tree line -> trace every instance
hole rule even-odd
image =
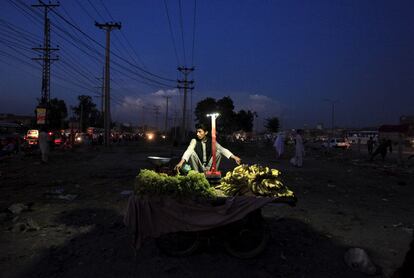
[[[254,124],[254,119],[259,116],[255,111],[245,110],[243,109],[236,112],[233,101],[230,97],[226,96],[218,100],[208,97],[198,102],[194,112],[196,122],[205,124],[210,127],[210,119],[206,115],[210,113],[217,112],[221,114],[217,119],[217,129],[220,134],[230,134],[236,131],[252,132]],[[77,96],[78,104],[71,107],[74,116],[69,121],[78,121],[80,125],[80,129],[84,131],[88,127],[103,127],[103,114],[98,109],[91,96],[83,95]],[[68,127],[68,110],[64,100],[54,98],[50,100],[48,116],[49,122],[49,127],[53,129],[60,129]],[[268,132],[278,132],[280,125],[278,117],[272,117],[266,119],[265,127]]]

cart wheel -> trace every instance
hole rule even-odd
[[[236,229],[230,234],[229,234],[224,243],[227,252],[234,256],[238,258],[245,259],[251,258],[255,257],[264,251],[270,238],[270,232],[269,228],[261,217],[260,210],[259,212],[260,218],[254,217],[256,218],[254,222],[248,222]]]
[[[179,232],[177,233],[172,233],[164,235],[156,239],[156,243],[159,249],[168,255],[180,257],[184,256],[188,256],[196,252],[199,246],[200,246],[200,242],[198,238],[198,233],[184,232]]]

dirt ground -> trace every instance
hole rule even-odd
[[[368,162],[366,154],[351,150],[347,151],[335,150],[329,153],[315,149],[308,149],[303,168],[296,168],[289,165],[289,152],[280,160],[276,160],[273,148],[265,145],[249,145],[227,146],[246,163],[258,163],[282,170],[284,182],[298,195],[297,207],[279,206],[268,206],[263,209],[263,213],[271,228],[272,238],[264,253],[254,259],[244,260],[234,258],[224,252],[223,247],[212,244],[191,257],[175,258],[162,254],[151,239],[135,255],[130,235],[122,223],[128,198],[126,190],[131,190],[134,178],[141,168],[152,167],[145,157],[152,155],[180,157],[184,149],[167,145],[129,143],[125,145],[117,145],[107,149],[84,146],[73,151],[53,151],[48,164],[41,164],[39,156],[16,156],[0,162],[0,277],[296,277],[361,277],[366,276],[348,268],[343,259],[345,251],[353,247],[363,248],[383,273],[375,277],[388,277],[402,262],[412,236],[414,225],[414,166],[397,167],[393,156],[385,161]],[[7,209],[18,202],[27,206],[22,212],[14,214]],[[224,160],[221,166],[223,172],[234,167],[231,161]]]

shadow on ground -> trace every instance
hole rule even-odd
[[[134,255],[129,234],[122,222],[122,216],[114,211],[105,209],[82,209],[71,211],[58,216],[57,222],[66,226],[79,228],[82,233],[67,241],[66,245],[54,247],[44,251],[39,260],[27,269],[22,271],[21,277],[293,277],[316,277],[321,278],[362,277],[364,276],[347,268],[343,260],[343,255],[347,247],[338,245],[330,239],[320,234],[305,223],[291,219],[267,219],[272,232],[272,239],[265,252],[255,259],[243,260],[234,258],[226,254],[223,249],[214,245],[190,257],[182,258],[169,257],[160,253],[152,240],[148,242]]]

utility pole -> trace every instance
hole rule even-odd
[[[100,124],[104,125],[104,118],[105,112],[104,114],[105,109],[104,106],[104,102],[105,90],[104,92],[105,87],[104,70],[105,70],[103,67],[102,76],[103,77],[96,77],[97,80],[102,82],[101,86],[94,87],[97,89],[100,89],[100,92],[98,92],[99,96],[96,96],[96,98],[99,98],[101,102],[101,106],[100,110],[101,114]]]
[[[155,115],[155,126],[158,131],[159,127],[158,122],[158,117],[160,113],[159,110],[160,110],[160,106],[154,105],[153,108]]]
[[[39,101],[38,107],[36,111],[40,113],[39,109],[44,109],[45,117],[44,121],[39,121],[39,117],[36,121],[40,124],[47,124],[48,122],[47,109],[49,108],[50,94],[50,67],[51,61],[55,61],[58,60],[58,56],[54,57],[51,57],[51,53],[60,49],[58,48],[52,48],[50,44],[50,19],[48,18],[48,14],[49,10],[55,7],[59,7],[59,4],[46,4],[39,0],[39,4],[32,5],[32,7],[44,8],[44,41],[42,47],[36,47],[31,49],[44,52],[43,53],[42,57],[32,58],[32,60],[42,61],[42,80],[41,97]]]
[[[253,125],[254,129],[253,127],[253,132],[254,130],[257,136],[258,133],[258,113],[255,111],[253,111],[254,122]]]
[[[94,87],[101,90],[100,95],[101,93],[101,113],[104,114],[105,108],[104,104],[105,88],[105,77],[104,79],[105,73],[105,68],[103,68],[102,73],[102,77],[96,77],[97,80],[102,81],[102,82],[101,86]]]
[[[193,112],[192,114],[193,108],[193,89],[191,89],[190,92],[190,101],[189,118],[189,130],[193,129],[191,128],[193,121]]]
[[[331,136],[333,139],[334,135],[334,124],[335,104],[339,102],[338,100],[326,99],[323,100],[326,101],[330,103],[331,105]]]
[[[81,110],[80,111],[80,115],[79,130],[81,132],[83,132],[83,127],[82,129],[83,125],[83,103],[81,99],[80,106]]]
[[[145,124],[146,126],[145,119],[145,108],[146,108],[143,104],[142,108],[142,112],[141,110],[142,114],[142,126],[144,133],[145,131]]]
[[[173,115],[172,121],[173,121],[172,125],[174,130],[173,131],[173,135],[172,135],[174,139],[175,142],[177,138],[177,125],[176,127],[177,119],[177,111],[174,107],[173,111],[174,117]]]
[[[177,80],[178,84],[177,88],[179,89],[183,89],[184,91],[183,113],[183,115],[181,129],[181,133],[182,131],[181,137],[182,141],[184,141],[186,136],[186,119],[187,99],[187,92],[188,90],[192,90],[195,88],[191,85],[194,84],[194,80],[192,80],[188,81],[188,76],[193,70],[194,72],[194,67],[189,68],[185,67],[180,67],[176,68],[183,74],[184,74],[184,80]]]
[[[171,96],[164,96],[164,97],[166,100],[166,106],[165,121],[164,131],[165,135],[167,133],[168,123],[168,114],[169,102],[169,98],[170,100]]]
[[[110,142],[111,117],[110,114],[110,34],[113,29],[121,29],[121,23],[108,23],[102,24],[95,22],[95,26],[106,31],[106,40],[105,63],[105,94],[104,101],[105,105],[104,106],[105,110],[104,115],[104,124],[105,134],[104,138],[105,146],[109,146]]]

